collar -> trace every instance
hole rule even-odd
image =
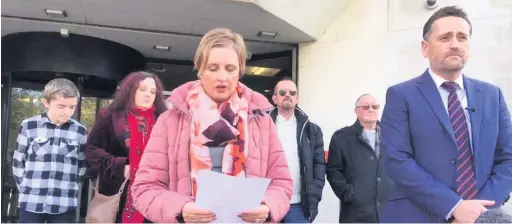
[[[442,86],[441,85],[445,82],[449,80],[446,80],[440,76],[436,74],[429,68],[428,71],[434,82],[438,88]],[[464,90],[464,87],[463,74],[462,74],[453,82],[457,83],[460,88],[460,89]]]
[[[44,111],[41,115],[41,120],[42,124],[44,124],[48,123],[56,125],[56,124],[53,123],[49,118],[47,114],[47,111]],[[61,125],[69,123],[69,124],[73,124],[73,120],[71,119],[70,119],[65,123],[61,124]]]
[[[47,114],[47,111],[46,111],[42,113],[41,116],[41,120],[42,124],[48,123],[52,123],[49,118]]]
[[[296,122],[296,116],[294,115],[291,116],[289,120],[286,120],[282,115],[278,113],[276,118],[276,122],[288,123],[292,122]]]
[[[148,117],[155,114],[156,107],[154,104],[151,108],[143,109],[135,107],[131,110],[132,113],[138,116]]]
[[[356,120],[352,126],[351,127],[355,130],[357,131],[355,132],[362,133],[364,131],[364,127],[362,126],[360,121],[358,120],[360,119],[356,119]],[[380,122],[381,121],[377,120],[377,123],[375,131],[379,131],[380,129]]]

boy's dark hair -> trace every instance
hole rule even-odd
[[[458,17],[464,19],[470,26],[470,36],[472,32],[472,26],[468,18],[467,14],[463,10],[456,6],[447,6],[442,8],[437,11],[428,19],[423,28],[423,38],[424,40],[428,40],[429,36],[430,36],[433,23],[439,19],[446,17]]]
[[[291,78],[293,77],[285,76],[283,77],[279,80],[277,81],[274,87],[274,94],[276,94],[276,88],[279,83],[283,81],[290,81],[294,82],[295,81]]]

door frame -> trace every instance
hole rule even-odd
[[[13,88],[18,88],[37,91],[44,91],[44,87],[47,82],[45,83],[34,82],[16,79],[16,77],[11,73],[2,73],[1,93],[2,103],[1,108],[2,112],[1,119],[2,124],[1,135],[1,145],[0,154],[2,163],[6,164],[8,148],[9,126],[12,100],[12,92]],[[82,105],[82,97],[96,97],[94,96],[83,96],[84,90],[83,84],[84,80],[84,76],[83,75],[76,78],[63,77],[73,82],[77,87],[80,94],[78,101],[77,108],[74,114],[74,119],[80,122],[81,121]],[[89,186],[88,181],[85,181],[79,185],[80,189],[79,194],[79,202],[76,211],[75,221],[78,222],[80,218],[82,194],[83,188]],[[6,167],[4,164],[1,168],[1,177],[0,182],[3,187],[6,180]],[[98,113],[100,109],[101,101],[105,97],[97,97],[95,112]],[[52,79],[60,77],[56,74]],[[0,214],[1,216],[8,215],[6,214]],[[90,192],[89,188],[86,192]],[[2,199],[2,205],[2,207],[4,202]],[[35,114],[31,116],[37,115]]]

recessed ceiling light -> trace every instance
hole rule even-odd
[[[258,76],[265,76],[269,77],[274,76],[281,71],[281,69],[271,68],[260,67],[250,66],[246,66],[246,68],[244,74]]]
[[[154,50],[161,51],[170,51],[170,47],[169,46],[155,45],[154,48]]]
[[[55,17],[59,17],[62,18],[67,17],[67,15],[65,11],[61,10],[49,9],[45,9],[45,13],[49,16]]]
[[[263,38],[267,38],[271,39],[276,38],[274,37],[278,34],[274,32],[272,32],[260,31],[257,35],[258,37]]]
[[[69,30],[62,28],[61,27],[60,32],[61,36],[64,37],[69,37]]]
[[[166,70],[166,69],[165,65],[156,63],[149,63],[147,64],[150,69],[155,72],[160,73],[165,72]]]

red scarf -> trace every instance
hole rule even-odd
[[[144,216],[135,209],[133,205],[133,199],[131,195],[131,186],[135,178],[135,174],[138,169],[141,158],[145,147],[149,139],[153,125],[155,124],[155,106],[146,110],[135,109],[127,114],[127,121],[125,127],[125,142],[129,150],[130,180],[126,194],[126,200],[122,216],[122,223],[142,223],[144,220]]]

